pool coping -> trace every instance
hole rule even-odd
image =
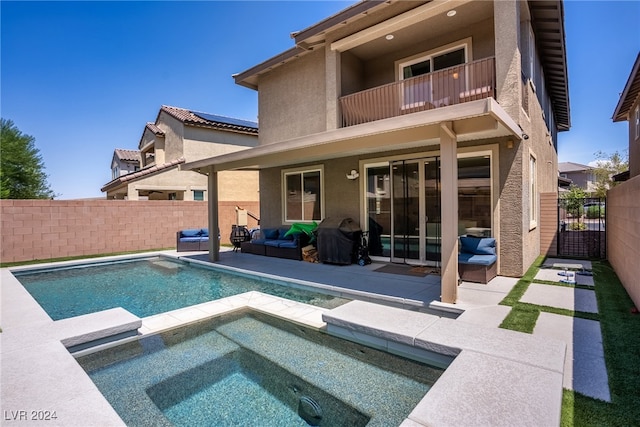
[[[14,277],[11,271],[34,270],[33,266],[1,269],[2,327],[0,346],[2,384],[0,409],[5,416],[4,422],[37,423],[29,418],[33,411],[56,411],[57,419],[49,421],[48,425],[125,425],[62,343],[66,339],[102,330],[107,322],[110,328],[131,328],[132,322],[140,321],[139,335],[152,334],[234,311],[249,308],[372,346],[384,346],[392,352],[419,355],[431,352],[444,354],[453,360],[444,373],[404,422],[402,427],[436,425],[558,425],[560,420],[564,355],[566,344],[545,339],[543,343],[534,336],[511,331],[490,329],[464,322],[362,301],[353,301],[331,310],[291,301],[254,291],[140,319],[125,311],[92,322],[53,321]],[[159,252],[135,255],[98,258],[92,263],[153,257],[159,255],[180,258]],[[40,265],[38,269],[54,266],[87,264],[86,260]],[[115,344],[107,343],[91,349],[78,351],[75,356]],[[485,384],[490,393],[478,392],[479,384]],[[290,281],[284,276],[276,280]]]

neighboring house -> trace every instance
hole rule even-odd
[[[182,169],[208,171],[210,188],[218,186],[217,174],[228,170],[252,168],[260,169],[261,223],[263,227],[350,217],[370,232],[372,255],[392,262],[441,266],[442,302],[456,302],[459,234],[478,234],[496,237],[498,248],[498,273],[520,277],[540,254],[539,193],[557,193],[557,133],[570,128],[569,102],[562,1],[497,0],[444,2],[412,1],[363,1],[292,35],[296,46],[233,77],[236,83],[258,91],[260,130],[260,145],[256,148],[181,165]],[[211,227],[216,225],[216,203],[210,202]],[[209,257],[217,260],[216,250]]]
[[[119,149],[115,149],[114,152],[111,165],[112,175],[112,180],[124,175],[138,171],[140,168],[141,158],[141,154],[139,150]]]
[[[558,164],[559,177],[569,179],[572,185],[579,187],[587,193],[592,193],[596,191],[596,178],[594,172],[594,168],[586,165],[570,162],[562,162]]]
[[[614,112],[613,117],[614,122],[628,121],[628,141],[629,163],[629,170],[627,174],[618,174],[621,175],[626,175],[626,180],[640,175],[640,52],[637,57],[630,75]]]
[[[150,200],[208,200],[207,176],[196,172],[179,170],[179,165],[184,163],[254,147],[258,144],[258,123],[162,105],[155,122],[146,124],[139,143],[139,151],[115,149],[112,164],[113,179],[100,190],[107,193],[107,199]],[[228,171],[220,174],[221,188],[217,198],[222,201],[249,202],[259,200],[258,172],[254,171]]]
[[[626,173],[618,174],[617,179],[622,182],[607,192],[607,257],[634,303],[636,308],[640,308],[640,262],[640,246],[638,238],[640,237],[640,66],[640,54],[639,52],[613,115],[613,122],[628,122],[628,137],[629,169]]]

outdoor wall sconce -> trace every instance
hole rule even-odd
[[[358,178],[359,177],[359,173],[354,169],[352,169],[349,174],[346,175],[347,179],[352,180],[354,180]]]

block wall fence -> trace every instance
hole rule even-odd
[[[182,229],[208,226],[207,202],[172,201],[60,200],[0,200],[0,261],[6,263],[144,250],[150,250],[176,247],[176,232]],[[240,206],[255,214],[259,213],[259,202],[219,202],[221,244],[228,244],[232,226],[236,221],[235,206]],[[257,227],[257,221],[248,217],[248,228]]]
[[[607,258],[633,301],[636,307],[640,308],[640,197],[640,175],[620,184],[607,192],[606,212],[607,242]]]

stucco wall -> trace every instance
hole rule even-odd
[[[359,190],[360,180],[347,180],[346,175],[353,169],[358,170],[358,157],[337,158],[326,162],[315,163],[309,166],[323,165],[324,169],[323,181],[324,185],[325,218],[333,217],[338,218],[352,217],[356,222],[360,222],[360,207]],[[265,226],[278,226],[283,224],[282,201],[281,189],[282,185],[282,168],[269,168],[261,171],[260,179],[261,207],[261,224]],[[303,165],[293,165],[290,167],[298,167]]]
[[[184,127],[184,150],[182,155],[187,162],[193,161],[254,147],[258,145],[258,136],[218,130],[188,126]]]
[[[277,72],[268,73],[260,78],[259,103],[260,145],[268,144],[326,130],[326,106],[325,55],[324,48],[318,50],[278,67]]]
[[[640,176],[636,176],[608,191],[606,212],[607,218],[607,257],[634,303],[636,307],[640,307],[640,255]]]
[[[164,111],[161,111],[155,124],[166,134],[164,138],[165,142],[164,150],[165,152],[165,161],[169,161],[183,157],[184,149],[183,145],[184,135],[184,124]],[[156,164],[161,164],[157,162]]]
[[[66,257],[166,248],[175,248],[177,231],[185,228],[208,227],[207,203],[200,202],[152,201],[112,201],[0,200],[0,260],[5,263]],[[236,221],[235,206],[238,205],[254,213],[259,213],[259,204],[255,202],[219,202],[220,217],[221,243],[228,244],[232,224]],[[255,227],[257,222],[249,217],[249,227]]]

